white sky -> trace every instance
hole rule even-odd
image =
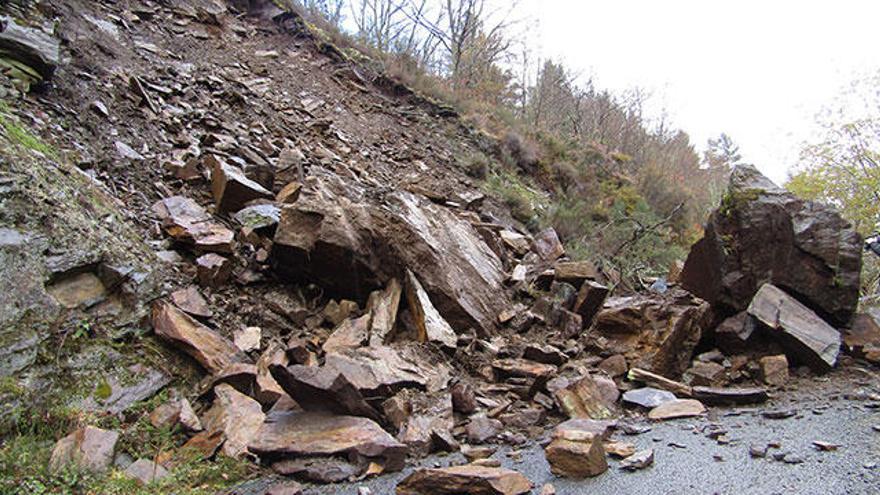
[[[637,86],[653,92],[651,107],[656,116],[664,108],[674,125],[688,132],[700,150],[708,139],[726,131],[739,145],[745,161],[755,164],[776,182],[784,181],[788,168],[795,164],[800,146],[816,130],[815,115],[851,81],[880,68],[880,0],[787,1],[781,0],[522,0],[515,16],[522,19],[537,19],[537,25],[526,30],[544,57],[560,60],[586,77],[593,76],[597,88],[621,91]]]

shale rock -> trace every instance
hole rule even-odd
[[[368,293],[392,278],[401,278],[408,267],[415,274],[439,313],[454,328],[474,328],[486,336],[494,332],[496,314],[510,305],[502,288],[504,273],[501,262],[470,224],[444,208],[404,191],[395,191],[385,196],[380,205],[356,197],[359,190],[331,175],[307,187],[296,204],[284,206],[272,249],[273,264],[282,275],[317,282],[331,291],[360,300],[366,299]]]
[[[576,380],[564,387],[554,391],[554,397],[561,410],[570,418],[606,419],[614,416],[613,410],[616,397],[612,400],[603,393],[595,377],[587,375]]]
[[[246,452],[248,444],[255,436],[263,424],[265,417],[260,404],[256,401],[234,389],[230,384],[218,384],[214,389],[215,397],[213,406],[204,416],[203,421],[206,431],[222,431],[225,438],[222,449],[223,453],[231,457],[237,457]]]
[[[838,331],[829,325],[811,310],[780,289],[770,284],[765,284],[760,289],[749,306],[748,313],[770,329],[773,336],[795,357],[817,371],[822,372],[830,370],[836,363],[841,344],[841,337]]]
[[[232,343],[212,330],[196,321],[169,303],[160,301],[154,304],[152,315],[152,326],[157,336],[179,346],[181,350],[188,354],[201,364],[208,372],[217,373],[233,362],[237,360],[238,350]]]
[[[51,78],[56,68],[61,62],[60,44],[59,40],[41,31],[20,25],[13,19],[7,16],[0,16],[0,51],[12,58],[35,70],[44,79]]]
[[[273,195],[261,185],[247,178],[242,170],[227,163],[221,158],[215,156],[209,161],[212,166],[212,190],[218,213],[237,212],[243,208],[247,202],[258,199],[272,199]]]
[[[115,447],[119,436],[118,432],[105,430],[90,426],[76,430],[76,431],[58,441],[54,446],[49,463],[50,470],[54,472],[62,469],[68,465],[73,465],[81,469],[95,473],[105,472],[113,462]]]
[[[663,420],[679,418],[691,417],[700,415],[706,412],[705,406],[697,400],[691,399],[678,399],[666,402],[654,408],[649,412],[648,417],[655,420]]]
[[[366,418],[310,412],[293,412],[281,415],[272,422],[264,423],[249,445],[249,451],[268,460],[292,459],[306,457],[319,457],[344,456],[365,469],[369,462],[379,463],[386,471],[395,471],[403,469],[408,447],[393,438],[374,422]]]
[[[134,479],[143,486],[166,477],[169,473],[162,465],[147,459],[138,459],[126,468],[124,472],[124,476]]]
[[[695,348],[709,322],[709,305],[680,290],[673,289],[662,295],[656,294],[609,298],[597,316],[591,334],[604,337],[608,341],[607,350],[623,355],[632,367],[640,367],[665,376],[680,376],[688,367]]]
[[[844,325],[851,319],[858,303],[862,248],[861,236],[832,208],[798,198],[777,186],[751,166],[738,166],[733,171],[728,189],[720,208],[712,213],[705,228],[705,235],[691,250],[681,276],[683,287],[729,314],[746,309],[762,285],[770,283],[796,294],[801,301],[838,325]]]
[[[455,495],[459,494],[484,495],[521,495],[530,493],[533,485],[530,481],[518,472],[506,469],[473,465],[465,465],[446,468],[417,470],[399,483],[396,489],[396,495]]]
[[[435,308],[421,284],[413,273],[407,269],[407,279],[406,291],[407,301],[417,329],[419,341],[435,343],[448,350],[456,349],[457,338],[456,333]]]
[[[607,471],[608,466],[602,441],[597,438],[590,440],[575,441],[562,439],[554,439],[545,449],[545,455],[553,474],[558,476],[578,478],[595,477]]]

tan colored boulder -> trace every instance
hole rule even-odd
[[[419,341],[435,343],[448,350],[455,350],[457,342],[456,333],[436,309],[421,284],[413,273],[407,269],[406,297],[418,334]]]
[[[554,439],[545,449],[545,456],[550,466],[551,471],[555,476],[577,478],[595,477],[609,470],[602,441],[598,439],[575,441],[563,439]]]
[[[782,344],[786,351],[815,370],[821,372],[829,371],[836,363],[841,344],[840,333],[823,320],[814,312],[777,287],[766,283],[758,291],[748,308],[748,313],[770,329],[772,336]]]
[[[502,468],[481,466],[471,464],[446,468],[420,469],[415,471],[397,485],[396,495],[453,495],[465,493],[475,495],[522,495],[530,493],[533,486],[531,482],[518,472]]]
[[[68,465],[72,465],[84,470],[95,473],[103,473],[109,468],[113,461],[115,449],[119,436],[118,432],[105,430],[90,426],[88,426],[77,430],[57,442],[53,449],[49,463],[49,471],[56,472]]]
[[[323,344],[322,349],[327,353],[359,348],[367,343],[370,335],[371,314],[369,312],[359,317],[347,319],[341,322]]]
[[[174,344],[197,361],[207,370],[212,373],[217,373],[221,371],[227,366],[238,359],[238,349],[229,341],[212,330],[196,321],[166,301],[159,301],[154,304],[152,312],[152,326],[157,336]]]
[[[191,245],[201,252],[231,253],[234,239],[234,232],[222,225],[214,221],[210,214],[193,200],[182,196],[172,196],[159,201],[152,206],[152,211],[159,217],[164,231],[171,237],[177,241]]]
[[[230,457],[238,457],[246,452],[247,446],[256,436],[264,422],[265,416],[259,403],[247,396],[234,389],[231,385],[223,383],[214,387],[215,398],[212,407],[205,414],[203,418],[204,427],[208,431],[223,431],[225,438],[221,452]]]
[[[369,341],[370,345],[383,345],[388,343],[393,334],[397,318],[402,292],[402,288],[399,281],[395,278],[391,278],[387,284],[384,290],[372,292],[368,299],[367,306],[367,310],[372,317],[370,328],[370,334]]]

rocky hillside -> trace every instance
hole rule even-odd
[[[880,317],[856,313],[862,245],[858,235],[832,210],[796,199],[750,168],[737,169],[724,200],[679,274],[671,273],[641,293],[613,292],[614,273],[604,273],[589,261],[571,261],[553,229],[529,230],[464,166],[463,155],[497,152],[498,142],[462,121],[455,112],[385,77],[325,40],[299,16],[266,2],[45,0],[0,6],[0,125],[0,374],[2,381],[0,488],[6,493],[214,493],[253,478],[267,480],[265,493],[300,493],[295,481],[275,482],[272,472],[309,483],[341,483],[395,472],[434,452],[462,452],[471,464],[415,471],[397,486],[397,493],[529,493],[530,480],[487,459],[499,445],[528,446],[555,427],[545,455],[557,477],[594,477],[607,470],[606,452],[634,471],[652,464],[654,453],[610,437],[613,431],[639,433],[638,421],[703,415],[707,405],[757,403],[788,383],[789,369],[804,365],[820,374],[838,366],[840,349],[876,364],[880,359]]]

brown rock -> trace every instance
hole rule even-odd
[[[868,359],[878,365],[878,358],[880,358],[880,311],[874,309],[870,309],[864,313],[857,314],[854,318],[850,327],[843,330],[843,341],[847,352],[856,357],[864,358],[873,357],[873,359]]]
[[[594,477],[604,473],[608,468],[602,441],[597,439],[590,440],[574,441],[562,439],[554,439],[545,449],[545,455],[553,474],[557,476],[577,478]]]
[[[597,316],[590,334],[591,340],[602,336],[609,342],[604,346],[616,353],[623,354],[631,367],[638,367],[666,376],[680,376],[688,367],[695,348],[709,322],[709,305],[678,289],[671,289],[665,294],[641,295],[609,298]]]
[[[206,301],[195,286],[190,286],[179,290],[172,293],[170,297],[172,301],[177,307],[193,316],[206,318],[210,318],[213,314]]]
[[[280,204],[288,204],[295,203],[299,198],[302,188],[302,184],[297,182],[291,182],[283,187],[276,196],[275,201]]]
[[[322,348],[326,353],[358,348],[366,344],[369,338],[370,334],[371,314],[369,312],[357,318],[346,319],[339,324],[325,342]]]
[[[403,468],[408,448],[397,441],[371,420],[359,417],[330,415],[323,413],[301,412],[299,413],[287,413],[276,418],[274,422],[264,423],[250,444],[249,451],[263,458],[286,458],[344,456],[360,465],[375,462],[383,466],[385,471],[396,471]]]
[[[477,410],[478,406],[473,387],[465,382],[457,382],[451,389],[453,408],[456,411],[463,414],[472,414]]]
[[[602,307],[609,293],[609,289],[605,286],[591,280],[586,280],[581,286],[576,297],[573,308],[575,312],[581,315],[585,325],[589,326]]]
[[[738,166],[732,173],[728,190],[719,209],[712,213],[705,229],[704,237],[692,248],[681,276],[683,287],[729,314],[746,309],[762,285],[767,283],[786,288],[838,325],[844,325],[850,320],[858,304],[862,249],[861,238],[847,222],[832,208],[800,199],[778,187],[751,166]]]
[[[314,281],[330,292],[361,300],[386,281],[410,269],[414,273],[439,313],[454,328],[473,328],[483,335],[492,334],[496,327],[495,318],[502,308],[510,306],[507,294],[502,289],[504,274],[501,262],[470,224],[447,209],[404,191],[395,191],[383,197],[382,204],[375,204],[365,200],[351,183],[334,176],[326,176],[306,189],[295,204],[284,207],[272,249],[273,265],[282,277]]]
[[[631,368],[626,377],[631,381],[641,382],[653,387],[671,392],[680,396],[689,397],[693,395],[693,388],[687,385],[647,371],[639,368]]]
[[[521,234],[508,230],[500,230],[499,236],[504,244],[515,253],[519,256],[523,256],[530,251],[530,247],[528,238]]]
[[[412,400],[412,412],[402,426],[398,439],[408,446],[410,455],[420,456],[429,454],[436,450],[446,450],[438,448],[435,441],[435,437],[440,439],[451,438],[451,431],[454,427],[452,401],[449,394],[442,394],[431,396],[419,392]]]
[[[559,329],[560,336],[564,338],[579,338],[584,327],[583,318],[578,314],[563,308],[560,308],[555,311],[557,324]]]
[[[435,308],[421,284],[413,273],[407,269],[406,276],[406,294],[408,305],[418,332],[418,340],[422,342],[429,342],[437,344],[448,350],[455,350],[457,342],[456,333]]]
[[[841,338],[839,332],[824,321],[808,308],[778,288],[766,283],[758,291],[748,308],[748,313],[770,329],[773,335],[790,353],[815,370],[822,372],[830,370],[836,363],[841,344]]]
[[[588,261],[570,261],[568,262],[557,262],[554,266],[554,276],[557,281],[565,282],[571,284],[577,288],[581,286],[585,280],[598,280],[600,276],[598,271],[594,264]]]
[[[568,357],[561,351],[557,348],[551,345],[529,344],[525,349],[523,355],[524,358],[535,362],[560,366],[568,361]]]
[[[244,207],[247,202],[257,199],[272,199],[272,194],[259,184],[247,178],[242,170],[237,167],[228,164],[219,157],[214,156],[210,162],[212,167],[211,179],[212,183],[212,190],[218,213],[236,212]]]
[[[280,475],[297,477],[303,480],[318,483],[338,483],[353,480],[359,476],[366,474],[362,468],[347,460],[341,458],[313,456],[315,457],[301,457],[290,459],[285,459],[272,463],[271,468]]]
[[[698,416],[706,412],[705,406],[700,401],[692,399],[679,399],[666,402],[656,407],[649,412],[648,417],[655,420],[663,420]]]
[[[287,367],[288,363],[287,357],[281,345],[276,342],[272,342],[266,349],[257,361],[256,366],[257,374],[255,384],[255,397],[265,408],[274,404],[283,396],[287,396],[284,391],[272,376],[269,369],[272,363]]]
[[[471,419],[466,428],[468,442],[472,444],[481,444],[497,436],[503,427],[503,424],[498,420],[482,416],[476,416]]]
[[[720,364],[713,362],[706,362],[696,361],[685,373],[686,381],[692,386],[706,386],[708,387],[722,385],[725,380],[725,368]]]
[[[636,451],[636,447],[633,443],[612,441],[613,442],[605,442],[604,447],[607,454],[613,457],[620,458],[625,458],[633,455]]]
[[[606,373],[613,378],[616,378],[623,375],[629,370],[624,355],[616,354],[605,359],[598,364],[598,368]]]
[[[564,255],[565,251],[555,231],[551,226],[546,229],[541,231],[534,237],[533,248],[540,258],[546,261],[554,261]]]
[[[223,383],[214,387],[215,398],[212,408],[206,412],[203,418],[204,427],[208,431],[223,431],[225,438],[222,449],[224,454],[230,457],[237,457],[246,452],[247,446],[257,434],[264,422],[265,416],[259,403],[234,389],[231,385]]]
[[[539,495],[556,495],[556,491],[554,486],[553,485],[548,483],[548,484],[543,485]]]
[[[225,439],[225,435],[223,431],[203,431],[190,438],[181,448],[181,455],[185,457],[197,456],[202,459],[208,459],[214,456],[219,449]]]
[[[734,404],[739,405],[763,402],[769,399],[767,391],[762,388],[724,388],[702,387],[698,386],[692,388],[692,397],[699,400],[704,403],[712,405],[729,405]]]
[[[725,319],[715,330],[715,340],[720,349],[728,354],[734,354],[746,351],[750,346],[750,340],[754,331],[755,325],[752,319],[745,310],[733,316]]]
[[[654,461],[654,454],[653,449],[648,449],[639,451],[624,459],[620,464],[620,468],[624,470],[633,471],[646,468],[652,465]]]
[[[395,430],[400,431],[407,421],[410,416],[413,412],[413,407],[411,394],[406,393],[409,391],[405,390],[382,402],[382,410],[387,421],[393,426]]]
[[[325,307],[322,312],[325,319],[333,325],[337,326],[350,317],[355,313],[359,311],[359,307],[356,302],[348,300],[342,300],[338,302],[335,300],[331,300]]]
[[[400,482],[396,489],[396,495],[453,495],[465,493],[475,495],[521,495],[529,493],[532,488],[531,482],[521,474],[508,469],[471,465],[432,469],[419,469]]]
[[[600,389],[593,376],[587,375],[562,388],[554,391],[553,395],[561,410],[570,418],[606,419],[614,416],[612,409],[617,398],[609,402]]]
[[[233,344],[212,330],[196,321],[169,303],[163,301],[159,301],[153,305],[152,318],[152,326],[157,336],[179,346],[180,349],[192,357],[211,373],[218,373],[237,359],[238,350]]]
[[[548,378],[553,376],[557,370],[556,366],[536,362],[525,359],[509,358],[507,359],[499,359],[492,362],[492,368],[500,379],[511,377],[530,378],[534,379],[539,378]]]
[[[177,241],[193,245],[199,252],[208,252],[231,253],[235,233],[213,220],[209,213],[192,199],[180,196],[173,196],[159,201],[152,206],[152,210],[159,218],[166,233]]]
[[[230,260],[222,256],[212,253],[208,253],[196,259],[197,271],[197,276],[200,284],[205,287],[218,288],[226,284],[232,274],[232,264]]]
[[[371,345],[382,345],[388,343],[393,334],[399,308],[402,292],[402,287],[396,278],[391,278],[387,284],[385,289],[381,291],[375,291],[370,294],[367,304],[367,310],[372,317],[369,341]]]
[[[109,468],[113,461],[115,449],[119,436],[118,432],[105,430],[90,426],[79,429],[58,441],[54,446],[49,463],[49,471],[56,472],[69,465],[94,473],[103,473]]]
[[[149,418],[152,425],[157,428],[165,428],[169,429],[179,423],[188,431],[193,432],[197,432],[203,429],[200,421],[198,417],[195,413],[189,401],[185,398],[173,399],[159,406],[151,412]]]
[[[603,441],[608,440],[612,431],[616,426],[618,422],[611,420],[571,419],[556,426],[552,434],[552,439],[561,439],[571,441],[583,441],[592,440],[597,438]]]
[[[784,386],[788,381],[789,376],[788,369],[788,361],[785,355],[763,356],[759,361],[761,378],[765,384],[772,386]]]

